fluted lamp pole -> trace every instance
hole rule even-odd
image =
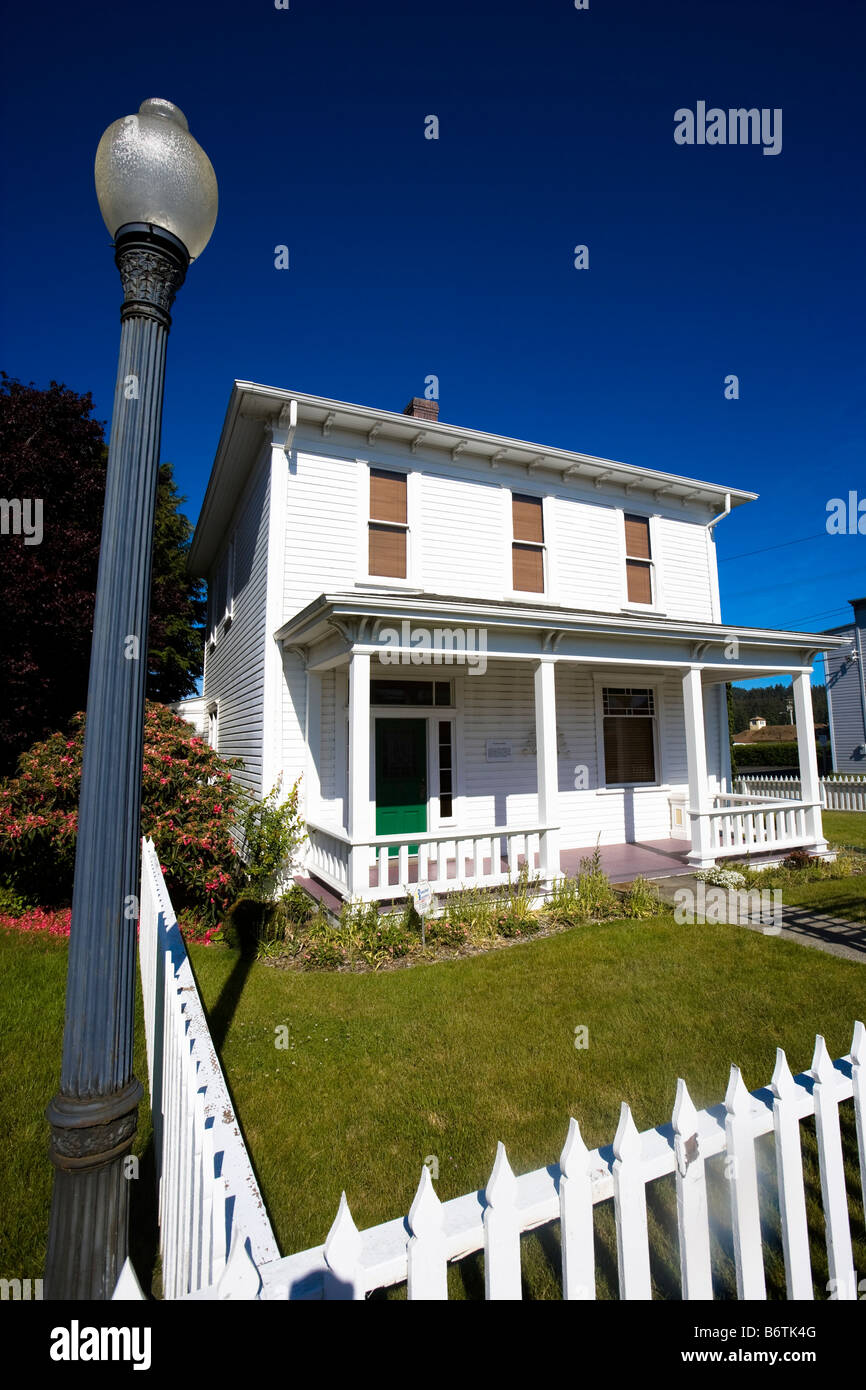
[[[107,1300],[112,1296],[127,1251],[130,1183],[123,1163],[133,1143],[142,1088],[133,1074],[133,1025],[143,731],[152,550],[169,311],[189,265],[206,247],[217,217],[217,182],[209,159],[191,135],[184,114],[168,100],[150,99],[135,114],[114,122],[103,135],[96,154],[95,179],[100,210],[113,240],[123,289],[119,359],[110,438],[90,668],[73,899],[60,1089],[48,1107],[54,1180],[45,1283],[45,1298]]]

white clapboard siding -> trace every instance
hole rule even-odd
[[[570,1301],[595,1298],[594,1207],[612,1200],[616,1219],[620,1297],[628,1300],[652,1298],[646,1185],[673,1176],[676,1187],[682,1297],[688,1301],[713,1297],[705,1164],[723,1161],[730,1192],[738,1297],[766,1298],[755,1147],[758,1138],[773,1134],[788,1297],[813,1297],[799,1130],[801,1120],[815,1115],[831,1298],[857,1298],[838,1105],[853,1098],[861,1180],[866,1189],[866,1028],[857,1021],[849,1054],[833,1062],[820,1035],[816,1040],[811,1072],[793,1077],[781,1048],[770,1085],[750,1094],[737,1067],[733,1067],[724,1106],[696,1111],[683,1078],[678,1081],[672,1123],[639,1133],[626,1103],[611,1147],[588,1150],[572,1117],[559,1162],[516,1177],[500,1141],[487,1188],[442,1202],[425,1165],[408,1215],[359,1232],[344,1191],[325,1244],[281,1258],[235,1118],[152,842],[145,840],[142,867],[140,949],[152,1099],[160,1181],[160,1242],[166,1298],[363,1301],[372,1291],[405,1282],[410,1300],[446,1300],[448,1263],[483,1250],[486,1299],[516,1301],[522,1298],[521,1234],[552,1222],[560,1224],[563,1294]],[[143,1297],[128,1261],[117,1284],[115,1299]]]

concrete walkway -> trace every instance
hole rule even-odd
[[[866,923],[830,916],[805,907],[782,904],[782,930],[771,934],[817,948],[831,954],[866,964]],[[697,895],[698,881],[692,876],[679,875],[653,880],[663,901],[674,904],[676,891],[687,888]],[[737,922],[736,924],[758,932],[765,932],[760,922]]]

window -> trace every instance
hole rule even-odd
[[[438,724],[439,803],[440,820],[447,820],[453,818],[453,777],[452,754],[452,725],[450,721],[440,720]]]
[[[619,688],[604,688],[603,693],[603,730],[605,777],[606,785],[614,785],[656,782],[654,725],[655,721],[654,694],[651,689]]]
[[[208,719],[207,738],[209,746],[218,752],[218,706],[214,704],[208,707],[207,715]]]
[[[653,584],[649,518],[625,513],[624,521],[625,527],[627,598],[629,603],[644,604],[653,604]]]
[[[369,575],[407,579],[408,523],[407,494],[407,474],[370,468],[369,547]]]
[[[544,574],[544,540],[542,500],[538,498],[512,494],[512,507],[513,534],[512,557],[513,589],[519,591],[544,593],[545,589]]]
[[[451,681],[383,679],[371,679],[370,703],[377,706],[399,705],[404,706],[443,706],[448,707],[452,705]]]
[[[209,588],[210,615],[209,624],[209,640],[211,645],[215,645],[220,625],[224,625],[225,630],[230,626],[233,614],[234,562],[235,543],[233,538],[213,574],[212,582]]]

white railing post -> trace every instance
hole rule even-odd
[[[838,1075],[827,1050],[823,1036],[817,1035],[811,1071],[814,1082],[814,1106],[830,1285],[834,1297],[839,1300],[856,1300],[857,1294],[849,1220],[839,1117]]]
[[[348,894],[351,899],[369,897],[370,842],[373,832],[370,792],[370,671],[371,661],[369,653],[353,650],[350,657],[349,678],[349,707],[348,832],[351,843],[348,868]]]
[[[545,658],[537,662],[534,670],[537,782],[537,813],[541,826],[550,827],[557,821],[558,769],[555,684],[556,664],[552,658]],[[548,881],[560,875],[559,829],[547,828],[540,835],[540,873]],[[526,840],[526,863],[531,876],[534,867],[529,861],[529,844]]]
[[[777,1047],[777,1058],[771,1084],[774,1097],[773,1107],[779,1204],[786,1275],[787,1295],[789,1299],[812,1300],[813,1292],[798,1110],[801,1089],[795,1084],[783,1049]]]
[[[707,815],[710,808],[705,739],[702,681],[700,667],[690,667],[683,677],[683,691],[692,847],[687,857],[689,863],[698,868],[711,867],[715,861],[714,849],[716,821]]]
[[[697,1113],[684,1080],[679,1078],[673,1114],[674,1146],[676,1162],[676,1189],[682,1295],[683,1300],[707,1300],[713,1298],[710,1250],[708,1208],[704,1159],[701,1155]]]
[[[796,723],[798,752],[800,771],[801,799],[810,805],[807,815],[810,839],[818,851],[827,851],[827,842],[823,835],[821,809],[821,792],[816,749],[810,677],[808,672],[802,672],[792,677],[794,709]]]
[[[628,1104],[623,1101],[618,1128],[613,1143],[614,1160],[613,1167],[614,1193],[618,1256],[619,1290],[621,1300],[649,1300],[652,1296],[650,1268],[645,1183],[642,1162],[642,1144]]]

